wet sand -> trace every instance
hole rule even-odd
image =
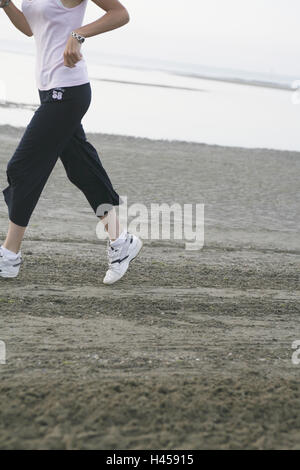
[[[96,146],[118,193],[129,196],[129,203],[205,203],[205,245],[203,250],[194,252],[184,250],[182,243],[175,241],[145,241],[144,248],[125,278],[113,287],[103,286],[102,279],[106,268],[105,243],[98,240],[95,233],[97,222],[82,194],[67,181],[62,164],[58,162],[34,214],[23,247],[24,264],[20,276],[14,280],[0,279],[0,339],[6,342],[8,363],[0,366],[0,449],[298,449],[300,445],[300,366],[292,363],[292,341],[300,340],[299,235],[300,224],[299,189],[300,158],[298,153],[230,148],[180,142],[156,141],[116,136],[88,134],[90,141]],[[1,126],[0,173],[1,190],[6,186],[5,167],[24,130]],[[0,208],[0,236],[3,241],[7,225],[7,212],[3,199]]]

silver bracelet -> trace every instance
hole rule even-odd
[[[1,2],[0,7],[0,8],[4,8],[9,5],[9,2],[10,4],[11,0],[5,0],[3,4]]]
[[[73,37],[81,44],[85,41],[85,37],[84,37],[80,35],[74,31],[71,32],[72,37]]]

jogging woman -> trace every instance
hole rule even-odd
[[[14,277],[18,275],[21,263],[21,244],[31,216],[46,183],[58,159],[62,161],[69,179],[83,192],[97,217],[101,218],[109,237],[108,250],[109,267],[103,281],[106,284],[113,284],[124,276],[131,262],[143,247],[139,238],[121,229],[114,207],[122,203],[100,161],[97,151],[87,140],[81,122],[90,105],[91,91],[86,65],[81,49],[85,39],[123,26],[129,21],[128,12],[118,0],[93,0],[94,3],[107,12],[101,18],[89,24],[82,26],[88,0],[22,0],[22,12],[9,0],[0,0],[0,5],[15,27],[27,36],[34,36],[36,47],[36,78],[41,104],[35,113],[7,167],[8,186],[3,192],[9,213],[9,227],[7,237],[0,249],[0,277]]]

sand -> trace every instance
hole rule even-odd
[[[129,196],[130,202],[205,203],[205,245],[202,251],[186,251],[180,241],[145,241],[144,249],[124,279],[113,287],[104,286],[101,281],[106,268],[105,245],[95,236],[96,220],[82,194],[67,181],[62,165],[58,162],[34,214],[23,247],[24,264],[20,276],[13,280],[0,279],[0,337],[7,345],[7,364],[0,366],[0,449],[298,449],[300,445],[300,399],[299,386],[300,366],[292,363],[292,342],[300,339],[299,238],[300,219],[299,206],[300,199],[299,186],[300,160],[297,153],[220,147],[180,142],[156,141],[117,136],[88,134],[90,141],[96,146],[116,188],[120,194]],[[1,126],[0,185],[2,190],[6,186],[5,167],[24,130]],[[3,201],[0,206],[0,235],[2,241],[7,227],[6,207]]]

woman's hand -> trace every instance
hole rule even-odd
[[[78,62],[82,59],[82,55],[80,51],[81,47],[81,45],[77,39],[71,36],[70,36],[67,43],[64,53],[64,65],[67,67],[73,68],[75,67],[77,62]]]

